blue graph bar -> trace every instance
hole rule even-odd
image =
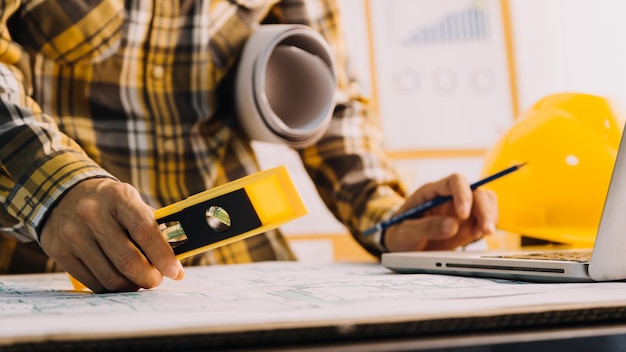
[[[484,8],[476,6],[472,6],[455,12],[448,13],[435,23],[419,27],[410,33],[404,41],[404,45],[416,45],[442,43],[451,42],[470,41],[483,40],[488,39],[489,33],[488,16]]]

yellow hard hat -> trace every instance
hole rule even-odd
[[[485,177],[515,164],[527,162],[520,170],[483,186],[495,191],[498,197],[499,213],[498,229],[528,237],[577,246],[593,246],[624,123],[624,115],[614,102],[599,96],[575,93],[561,93],[545,97],[520,116],[487,154],[482,172]]]

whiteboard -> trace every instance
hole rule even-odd
[[[384,134],[385,149],[390,150],[481,149],[490,147],[509,126],[513,119],[512,99],[502,11],[500,0],[369,0],[376,80],[376,91]]]

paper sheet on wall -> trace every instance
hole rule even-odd
[[[502,13],[499,0],[453,0],[441,1],[419,0],[370,0],[378,99],[385,136],[385,147],[390,150],[489,148],[513,119],[509,74]]]
[[[315,265],[296,262],[269,262],[261,263],[187,268],[184,281],[165,281],[159,288],[131,293],[97,294],[75,292],[64,274],[0,276],[0,342],[29,340],[39,337],[70,336],[79,337],[152,335],[202,329],[202,331],[236,331],[255,326],[325,324],[336,322],[381,321],[435,317],[453,317],[477,315],[503,308],[533,308],[599,302],[614,304],[626,298],[626,283],[560,284],[531,284],[512,281],[429,275],[405,275],[395,274],[377,264],[348,264],[334,263]]]

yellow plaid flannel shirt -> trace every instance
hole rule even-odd
[[[52,207],[73,185],[87,178],[110,177],[134,185],[147,203],[156,208],[181,200],[190,195],[257,171],[259,167],[248,139],[236,124],[232,94],[233,71],[243,45],[257,24],[295,23],[308,25],[321,33],[334,51],[339,68],[339,89],[337,107],[327,134],[316,145],[299,151],[304,164],[326,205],[364,247],[374,254],[379,254],[380,247],[375,240],[363,238],[360,232],[387,216],[403,201],[403,190],[382,151],[378,121],[360,95],[356,82],[350,74],[341,29],[339,5],[333,0],[126,0],[5,0],[0,3],[0,211],[0,273],[57,271],[53,262],[47,259],[37,245],[38,235]],[[295,259],[285,240],[277,230],[189,258],[187,265]]]

